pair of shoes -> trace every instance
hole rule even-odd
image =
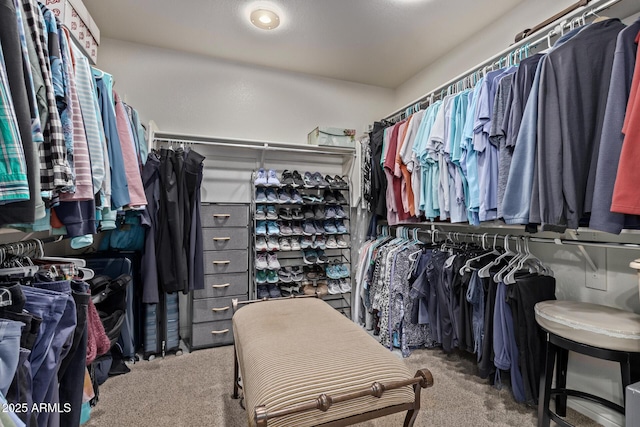
[[[335,189],[348,189],[348,185],[346,181],[340,176],[336,175],[333,177],[329,176],[331,175],[326,175],[324,179],[328,184],[330,188]]]
[[[330,259],[325,255],[323,250],[318,249],[318,250],[309,249],[304,251],[303,256],[303,260],[305,264],[327,263]]]
[[[309,281],[313,281],[326,278],[325,271],[322,266],[315,264],[316,265],[304,266],[303,269],[304,279]]]
[[[280,250],[285,251],[290,251],[292,250],[291,245],[291,238],[287,237],[282,237],[278,240],[279,248]]]
[[[286,203],[303,204],[303,198],[298,191],[293,188],[289,189],[288,188],[284,188],[278,190],[275,194],[275,201],[279,203]],[[267,198],[270,198],[268,193],[269,189],[267,189]]]
[[[341,205],[337,205],[335,206],[330,206],[326,207],[325,211],[325,215],[327,219],[346,219],[347,215]]]
[[[347,200],[346,199],[339,190],[325,190],[323,193],[323,198],[326,203],[331,204],[337,204],[344,205],[348,204]]]
[[[267,205],[265,208],[265,216],[267,220],[276,220],[279,218],[278,217],[275,206],[271,205]]]
[[[328,234],[343,234],[347,233],[347,228],[342,220],[327,220],[323,222],[324,231]]]
[[[279,219],[288,220],[288,221],[292,220],[292,216],[291,209],[289,208],[280,208],[278,211],[278,217]]]
[[[310,173],[312,172],[305,172],[303,179],[304,180],[304,184],[306,188],[325,188],[330,185],[325,180],[320,172]]]
[[[335,294],[346,293],[351,291],[351,287],[350,280],[342,278],[344,279],[338,279],[336,280],[332,279],[328,281],[329,294]]]
[[[303,293],[301,289],[299,284],[295,284],[297,285],[287,286],[280,286],[280,289],[283,297],[288,297],[302,295]]]
[[[259,285],[261,284],[270,283],[277,283],[278,281],[278,275],[276,271],[277,270],[258,270],[256,273],[256,281]]]
[[[275,253],[261,253],[256,256],[255,265],[256,270],[276,270],[281,268],[280,264]]]
[[[324,228],[321,223],[313,221],[314,220],[305,220],[303,224],[303,234],[306,236],[319,235],[324,233]]]
[[[316,249],[320,249],[324,250],[326,247],[326,240],[324,235],[317,235],[319,236],[314,236],[311,246],[311,248]]]
[[[310,236],[312,235],[304,235],[300,240],[299,245],[300,243],[300,248],[303,249],[311,248],[313,245],[313,237]]]
[[[258,187],[256,190],[256,194],[255,199],[257,203],[274,203],[278,202],[278,193],[276,193],[275,189],[270,187],[266,188]]]
[[[281,183],[284,185],[294,187],[304,187],[304,181],[296,169],[292,172],[285,170],[282,174],[282,178]]]
[[[283,236],[291,236],[293,233],[292,229],[291,224],[290,222],[281,222],[279,226],[280,234]]]
[[[256,173],[256,177],[254,181],[254,185],[259,186],[280,186],[280,182],[278,178],[275,170],[271,169],[267,172],[264,168],[260,168]]]
[[[257,236],[256,239],[255,248],[257,252],[264,252],[276,250],[280,249],[276,247],[274,247],[273,240],[274,236],[270,236],[267,240],[267,238],[263,236]],[[277,239],[276,242],[277,244]]]
[[[258,221],[256,225],[256,235],[280,235],[280,229],[276,221]]]
[[[280,281],[284,283],[289,283],[293,282],[291,272],[289,267],[282,267],[278,272],[278,276]]]
[[[350,277],[349,269],[346,265],[334,263],[326,267],[326,273],[329,278],[335,280]]]
[[[326,244],[326,248],[330,249],[343,248],[347,248],[348,246],[348,242],[344,239],[342,235],[331,235],[327,237]]]

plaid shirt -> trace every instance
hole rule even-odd
[[[49,115],[49,120],[43,127],[44,143],[39,145],[40,176],[43,191],[52,190],[73,186],[72,174],[66,156],[66,147],[60,119],[52,86],[50,65],[48,61],[48,49],[45,32],[44,18],[36,0],[22,0],[26,19],[36,50],[45,85]]]
[[[16,116],[9,90],[8,78],[6,74],[5,64],[1,45],[0,48],[0,204],[22,200],[28,200],[30,196],[26,170],[26,164]]]

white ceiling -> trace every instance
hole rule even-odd
[[[83,0],[100,29],[101,36],[204,55],[228,60],[391,88],[396,88],[442,55],[494,21],[523,0],[283,0],[263,1],[241,0]],[[248,17],[250,12],[259,6],[269,6],[280,13],[281,25],[274,31],[264,31],[251,26]]]

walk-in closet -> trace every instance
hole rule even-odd
[[[640,4],[635,0],[208,0],[0,0],[0,224],[0,427],[159,426],[521,426],[640,427],[640,98]]]

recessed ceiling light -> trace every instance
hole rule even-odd
[[[274,12],[270,10],[266,9],[257,9],[251,12],[250,18],[251,22],[257,27],[261,29],[270,30],[274,29],[278,27],[280,23],[280,19],[278,15]]]

